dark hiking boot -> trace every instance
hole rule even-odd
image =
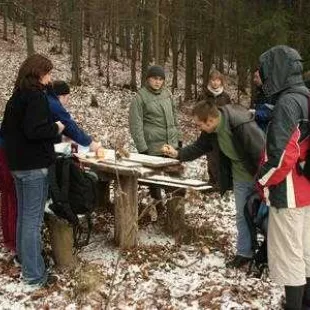
[[[253,259],[249,257],[245,257],[240,255],[236,255],[233,259],[226,263],[226,267],[229,268],[240,268],[244,266],[250,262]]]
[[[57,283],[58,279],[59,278],[55,275],[51,275],[49,274],[46,281],[42,283],[30,284],[25,283],[24,292],[29,293],[33,292],[38,290],[47,289]]]
[[[59,279],[58,276],[50,274],[49,274],[47,278],[47,280],[45,284],[44,283],[44,287],[49,287],[57,283]]]
[[[302,303],[304,307],[303,309],[307,309],[307,310],[309,309],[310,310],[310,279],[308,276],[306,279],[306,284],[304,288],[303,302]]]

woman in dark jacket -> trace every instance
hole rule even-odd
[[[53,143],[64,129],[64,125],[60,122],[53,123],[45,93],[45,87],[51,80],[51,71],[53,67],[50,60],[39,54],[35,54],[29,57],[24,61],[19,70],[13,93],[6,106],[1,129],[1,134],[5,142],[5,151],[9,168],[13,176],[16,190],[18,208],[17,217],[16,248],[18,258],[22,265],[23,280],[34,288],[44,286],[47,280],[47,272],[41,252],[41,230],[48,188],[48,167],[53,163],[55,156]]]
[[[216,70],[210,72],[209,78],[208,85],[204,87],[203,91],[198,97],[198,101],[204,100],[211,104],[213,104],[219,107],[224,106],[228,104],[231,104],[231,100],[228,94],[224,89],[224,78],[223,74]],[[219,172],[220,168],[218,165],[218,159],[220,151],[218,145],[217,147],[215,142],[214,145],[213,150],[207,154],[208,165],[209,183],[215,187],[215,188],[219,187]]]

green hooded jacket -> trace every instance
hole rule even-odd
[[[136,147],[139,153],[147,152],[150,155],[162,155],[161,149],[164,144],[169,144],[176,148],[178,147],[178,141],[181,140],[178,128],[176,106],[171,94],[165,87],[157,91],[149,89],[146,85],[138,91],[137,95],[131,104],[129,112],[129,122],[130,132]]]

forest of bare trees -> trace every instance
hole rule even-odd
[[[33,34],[44,36],[46,40],[50,40],[50,29],[58,33],[58,39],[54,43],[54,53],[64,53],[64,47],[68,46],[72,56],[72,85],[81,85],[81,54],[86,58],[89,66],[97,66],[99,76],[105,77],[107,86],[111,83],[109,75],[109,61],[114,60],[130,64],[131,72],[130,88],[136,89],[138,84],[136,70],[139,62],[142,66],[141,82],[144,78],[147,66],[151,63],[164,65],[169,61],[172,65],[173,77],[171,86],[173,90],[178,87],[178,72],[180,67],[185,67],[185,100],[197,97],[197,81],[200,77],[205,83],[212,65],[227,75],[231,69],[236,70],[238,77],[238,88],[242,93],[248,86],[250,76],[257,64],[258,56],[266,49],[277,44],[288,44],[298,49],[304,57],[306,68],[310,67],[310,36],[310,22],[308,17],[310,12],[310,1],[296,0],[83,0],[0,0],[3,23],[1,34],[3,40],[8,40],[16,30],[16,23],[23,23],[26,27],[27,53],[35,53]],[[103,66],[103,57],[107,60]]]

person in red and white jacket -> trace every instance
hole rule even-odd
[[[266,96],[272,98],[275,103],[271,121],[268,126],[264,158],[258,176],[258,183],[262,187],[265,199],[270,208],[268,230],[268,260],[271,278],[277,283],[285,286],[286,298],[286,304],[285,309],[301,309],[302,303],[310,305],[310,182],[302,173],[302,165],[309,147],[308,102],[309,91],[304,84],[302,76],[303,69],[301,55],[294,49],[280,44],[268,50],[259,57],[260,67],[259,72],[263,83],[262,87]]]

